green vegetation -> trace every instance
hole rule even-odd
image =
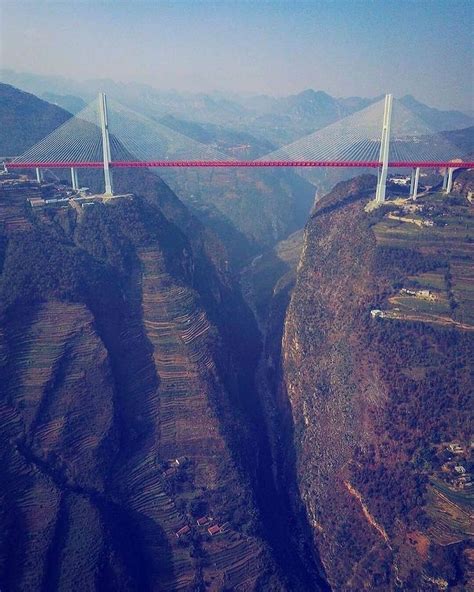
[[[61,299],[71,301],[85,300],[91,292],[100,288],[104,271],[100,265],[70,243],[62,242],[47,234],[36,229],[31,232],[17,235],[10,239],[6,251],[3,271],[0,281],[0,297],[5,307],[50,299]]]

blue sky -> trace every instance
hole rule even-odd
[[[154,1],[70,0],[66,2],[10,0],[1,0],[1,67],[42,74],[62,75],[77,79],[101,78],[148,83],[158,88],[197,91],[218,90],[282,95],[297,92],[310,87],[324,90],[335,96],[372,96],[391,91],[397,95],[412,94],[434,106],[473,109],[473,58],[474,0],[403,0],[261,1],[231,0],[215,2],[196,0]]]

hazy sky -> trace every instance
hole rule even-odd
[[[222,0],[218,2],[199,0],[152,1],[71,0],[67,2],[1,0],[1,66],[33,73],[63,75],[76,79],[97,78],[145,82],[162,89],[246,91],[279,95],[298,92],[306,88],[322,89],[336,96],[371,96],[392,91],[398,96],[409,93],[434,106],[473,109],[473,60],[474,0],[360,0],[304,1]]]

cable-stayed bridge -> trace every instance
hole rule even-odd
[[[376,202],[384,202],[388,168],[412,168],[412,194],[416,196],[420,167],[446,169],[444,186],[449,192],[452,181],[452,173],[455,168],[474,168],[474,162],[468,158],[442,134],[434,132],[422,119],[390,95],[366,108],[255,160],[237,160],[213,147],[199,142],[113,100],[108,101],[102,92],[97,99],[20,156],[5,164],[10,169],[36,168],[38,180],[43,168],[70,168],[73,188],[78,189],[78,168],[102,168],[104,172],[105,192],[113,194],[112,169],[123,167],[352,167],[378,169],[378,180]]]

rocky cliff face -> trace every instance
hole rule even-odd
[[[296,472],[297,487],[292,493],[296,506],[301,498],[306,512],[301,522],[307,522],[334,590],[466,590],[472,583],[472,552],[468,550],[471,458],[469,424],[472,392],[469,377],[473,355],[472,282],[472,217],[467,199],[430,196],[411,209],[409,204],[391,204],[369,215],[363,209],[374,188],[375,179],[369,176],[342,183],[317,205],[305,231],[303,251],[284,326],[280,389],[274,403],[284,410],[289,405],[281,450],[283,479]]]
[[[0,423],[2,466],[0,557],[0,585],[3,590],[146,590],[228,590],[287,589],[264,538],[253,486],[257,462],[251,435],[254,428],[249,410],[253,394],[243,390],[247,383],[238,376],[246,355],[228,341],[236,328],[226,311],[230,304],[244,327],[247,312],[231,289],[231,280],[219,265],[220,255],[211,238],[156,177],[142,179],[143,194],[84,207],[31,211],[25,200],[32,191],[30,184],[3,191],[0,196],[1,272],[0,375]],[[217,534],[209,535],[208,528],[218,525]]]

